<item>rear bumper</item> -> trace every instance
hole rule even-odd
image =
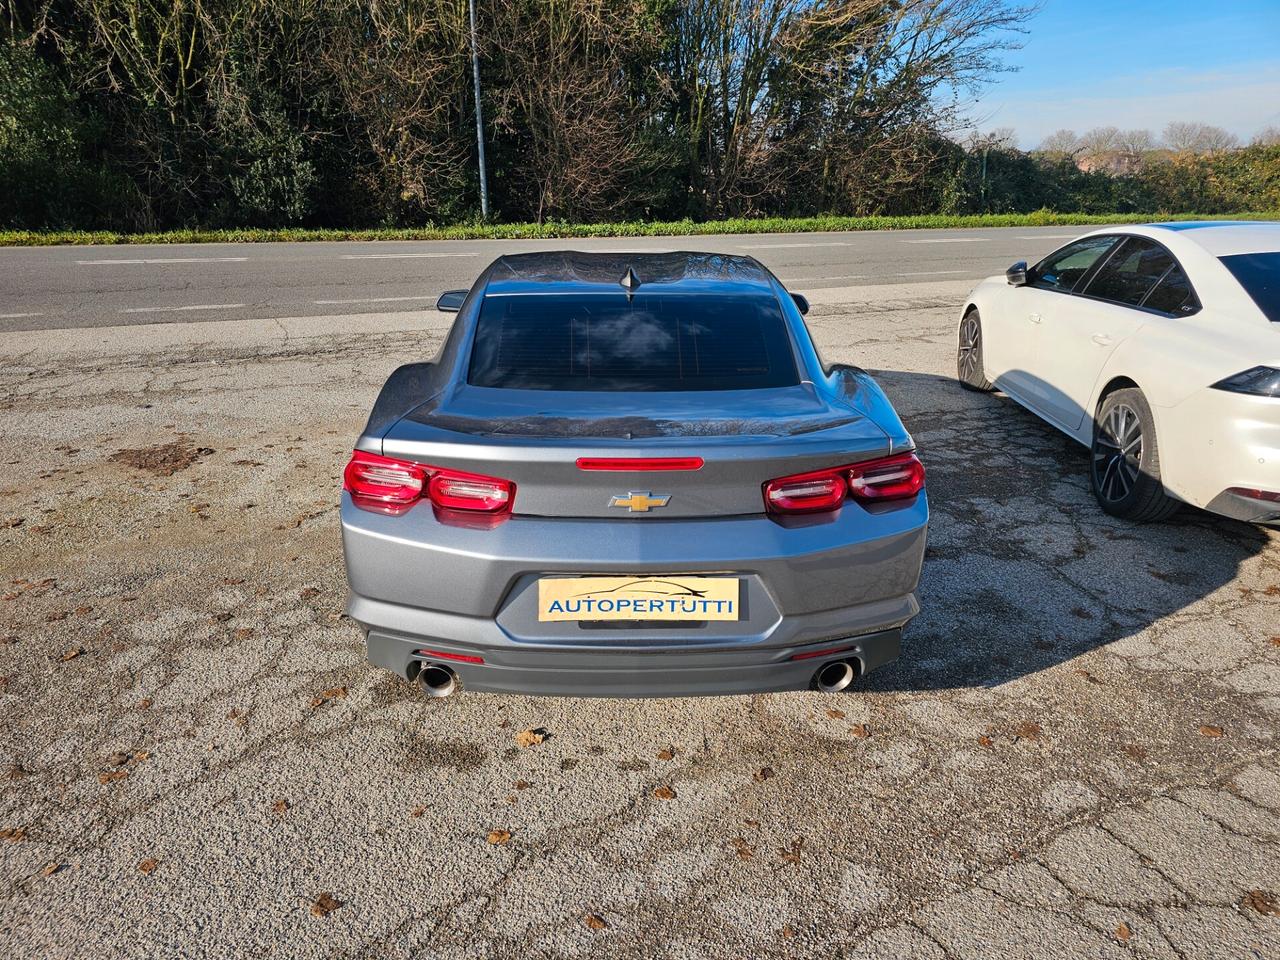
[[[566,520],[514,517],[492,528],[451,525],[421,506],[398,518],[358,510],[345,495],[342,510],[344,547],[351,594],[347,613],[367,631],[369,660],[409,678],[431,650],[484,660],[477,664],[445,660],[469,689],[520,693],[614,696],[677,696],[807,689],[817,668],[832,659],[848,659],[865,673],[897,657],[902,627],[920,610],[916,592],[925,547],[928,507],[926,498],[873,511],[850,503],[834,514],[785,525],[761,515],[704,520]],[[646,624],[605,631],[585,624],[539,622],[533,600],[540,575],[698,573],[736,576],[742,581],[743,619],[677,626]],[[793,655],[841,647],[840,654],[792,661]]]
[[[862,636],[808,646],[822,650],[842,648],[822,656],[793,660],[794,654],[807,652],[805,646],[743,650],[658,650],[504,649],[484,652],[484,664],[460,663],[418,655],[423,641],[372,629],[367,636],[369,661],[411,679],[425,662],[444,665],[456,672],[463,690],[532,695],[618,697],[670,697],[743,694],[811,689],[815,673],[826,663],[843,660],[855,663],[859,676],[899,657],[901,633],[900,627]],[[464,653],[458,645],[432,641],[433,649],[445,652]]]

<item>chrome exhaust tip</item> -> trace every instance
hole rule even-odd
[[[452,669],[439,664],[429,663],[423,665],[417,673],[416,681],[426,696],[433,698],[445,698],[456,692],[460,686],[456,673]]]
[[[824,693],[835,693],[846,689],[853,681],[856,675],[854,667],[847,661],[834,661],[825,664],[815,673],[813,683],[817,690]]]

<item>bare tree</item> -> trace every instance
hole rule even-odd
[[[1261,129],[1251,140],[1251,146],[1276,146],[1280,145],[1280,126],[1271,125]]]
[[[1094,128],[1085,132],[1081,137],[1079,143],[1078,155],[1083,158],[1090,159],[1101,158],[1116,151],[1121,137],[1121,132],[1116,126],[1107,126]]]
[[[1060,129],[1044,137],[1037,150],[1044,153],[1064,155],[1068,157],[1074,158],[1082,148],[1082,139],[1074,130],[1066,129]]]
[[[1177,153],[1213,153],[1236,148],[1239,143],[1238,138],[1223,128],[1200,122],[1174,121],[1166,126],[1163,136],[1165,146]]]

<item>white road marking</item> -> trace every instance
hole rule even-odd
[[[312,303],[319,305],[335,305],[369,303],[384,303],[428,300],[433,301],[437,299],[435,295],[390,297],[323,300],[316,300]]]
[[[935,275],[958,274],[966,274],[972,272],[964,270],[937,270],[933,271],[907,272],[892,274],[895,276],[905,277],[906,276],[922,276]]]
[[[789,278],[783,280],[783,284],[790,284],[804,282],[810,282],[836,280],[872,279],[871,275],[835,275],[833,276],[805,277]]]
[[[30,312],[26,313],[22,313],[0,314],[0,320],[16,319],[41,316],[45,315],[41,312]]]
[[[347,260],[405,259],[410,258],[451,258],[480,256],[480,252],[455,252],[453,253],[398,253],[351,255],[343,255],[339,258]]]
[[[236,309],[246,307],[242,302],[232,304],[205,304],[178,306],[163,306],[132,308],[125,308],[118,312],[129,314],[165,312],[214,310],[223,309]]]
[[[212,258],[160,258],[80,260],[74,261],[79,265],[141,265],[196,263],[229,262],[246,262],[249,257],[214,257]]]
[[[774,249],[820,247],[838,247],[851,246],[850,242],[836,241],[834,242],[803,242],[781,243],[743,243],[737,245],[743,249]]]
[[[1072,234],[1042,235],[1033,235],[1017,236],[1016,239],[1025,240],[1058,239],[1073,239],[1081,235],[1074,233]]]
[[[977,242],[988,242],[990,238],[982,237],[961,237],[957,238],[938,238],[901,240],[901,242],[913,244],[952,243]]]

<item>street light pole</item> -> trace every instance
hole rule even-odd
[[[489,205],[481,97],[480,73],[477,43],[475,0],[469,0],[470,31],[475,107],[476,130],[482,217],[486,222],[489,218]]]

